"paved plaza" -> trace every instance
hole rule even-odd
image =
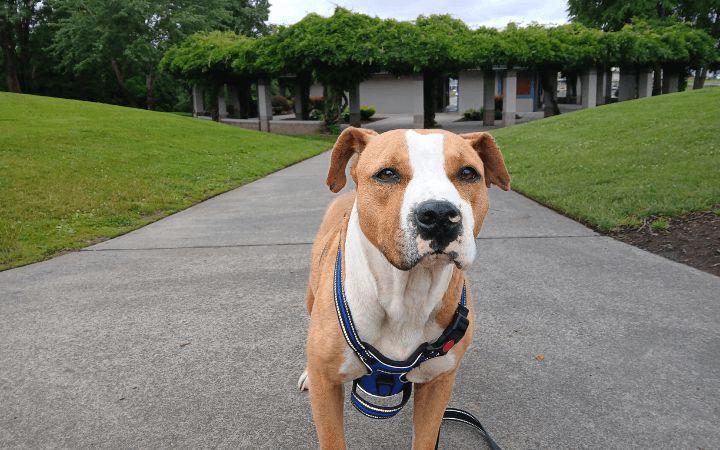
[[[309,322],[305,304],[311,245],[327,204],[335,197],[324,184],[330,156],[327,152],[118,238],[50,260],[0,273],[0,449],[317,449],[308,393],[297,391],[296,381],[305,367],[305,339]],[[480,418],[502,449],[719,449],[720,437],[720,278],[606,238],[516,193],[490,189],[491,207],[478,242],[478,258],[468,271],[476,315],[476,338],[461,364],[450,405],[468,410]],[[412,441],[412,403],[394,419],[379,422],[360,415],[346,401],[345,424],[350,449],[409,449]],[[442,426],[440,448],[485,448],[478,434],[468,427],[451,423]]]
[[[502,120],[495,120],[495,126],[486,126],[482,125],[482,121],[461,121],[463,115],[454,110],[450,112],[437,112],[435,120],[443,129],[457,134],[468,133],[483,131],[487,132],[494,129],[502,128],[503,124]],[[370,128],[380,133],[395,129],[408,129],[413,128],[413,116],[410,114],[376,114],[373,121],[362,125],[363,128]],[[544,118],[544,111],[526,112],[517,113],[517,117],[516,124],[534,121]],[[575,111],[582,109],[581,105],[569,105],[561,104],[559,106],[562,114]],[[295,114],[287,114],[285,115],[274,116],[273,120],[295,120]],[[350,125],[344,124],[340,126],[343,129]],[[204,118],[211,119],[205,115]]]

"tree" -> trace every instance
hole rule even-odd
[[[378,32],[376,45],[380,48],[379,65],[396,76],[418,74],[423,74],[424,106],[424,128],[435,128],[434,88],[437,77],[443,75],[454,75],[460,70],[470,67],[471,63],[466,52],[467,47],[461,44],[469,39],[470,30],[463,22],[448,15],[437,15],[425,16],[421,15],[413,22],[403,22],[390,19],[384,21]]]
[[[632,22],[633,18],[650,19],[661,19],[671,16],[678,7],[678,2],[665,0],[656,1],[634,0],[568,0],[568,13],[571,21],[581,23],[587,27],[600,29],[604,31],[620,31],[623,26]]]
[[[345,92],[370,77],[379,70],[377,64],[379,49],[376,40],[378,29],[382,23],[380,19],[356,13],[337,6],[333,15],[327,18],[311,13],[297,23],[288,27],[278,27],[274,35],[258,40],[258,58],[256,67],[278,75],[295,73],[304,78],[312,72],[312,78],[320,82],[326,89],[325,111],[323,125],[326,133],[336,128],[341,114],[348,105],[348,100]],[[241,64],[233,65],[240,68]]]
[[[575,72],[593,67],[624,66],[644,67],[656,61],[672,70],[693,63],[704,64],[717,60],[717,54],[711,37],[687,24],[671,22],[670,27],[638,21],[615,32],[605,32],[575,23],[554,27],[531,24],[523,29],[510,23],[503,32],[492,29],[469,30],[464,23],[449,16],[420,16],[416,22],[400,22],[392,19],[382,20],[337,8],[333,16],[326,18],[311,13],[295,25],[277,27],[271,35],[258,38],[247,38],[231,32],[198,33],[189,37],[184,43],[169,50],[161,63],[162,68],[186,79],[203,84],[209,90],[226,83],[236,84],[259,78],[275,78],[294,73],[299,80],[319,80],[326,89],[327,105],[324,126],[327,132],[337,124],[338,117],[348,102],[345,92],[380,71],[386,71],[398,76],[423,73],[425,97],[425,128],[434,127],[434,106],[432,102],[432,83],[437,76],[455,74],[461,70],[480,68],[486,70],[497,64],[533,68],[542,74],[541,79],[546,90],[551,86],[549,78],[561,71]],[[556,99],[550,101],[556,106]]]
[[[31,28],[36,20],[37,13],[42,7],[41,2],[36,0],[3,0],[0,4],[0,44],[2,52],[7,88],[9,92],[22,93],[22,87],[27,84],[29,61],[29,45]]]
[[[630,25],[626,25],[618,32],[606,34],[605,42],[609,51],[610,64],[622,67],[645,67],[654,63],[671,73],[677,73],[683,71],[689,66],[705,67],[718,59],[714,39],[702,30],[695,29],[688,23],[676,23],[664,27],[654,26],[642,21],[638,21]]]
[[[679,16],[683,18],[687,22],[693,23],[698,28],[707,32],[717,43],[716,48],[720,47],[720,0],[691,0],[682,2],[679,6],[678,11]],[[694,89],[702,88],[708,72],[710,69],[720,70],[720,58],[716,57],[714,61],[702,66],[695,66],[695,72]]]
[[[232,31],[223,32],[216,31],[208,33],[199,32],[190,36],[179,46],[174,46],[168,50],[159,64],[159,68],[188,80],[208,91],[212,100],[211,113],[212,119],[219,122],[218,96],[221,86],[226,84],[237,85],[244,85],[249,89],[249,82],[257,72],[254,61],[257,53],[256,40],[239,35]],[[232,67],[237,64],[243,68]]]
[[[607,49],[602,40],[603,34],[600,30],[588,28],[580,24],[573,23],[555,27],[549,27],[533,23],[522,29],[512,22],[496,36],[492,52],[492,60],[499,64],[532,68],[538,72],[540,83],[544,90],[550,94],[550,99],[555,115],[560,114],[555,91],[551,86],[555,86],[551,79],[557,77],[558,72],[576,73],[581,70],[604,65],[607,60]],[[484,58],[478,54],[479,59]]]
[[[225,8],[226,2],[218,0],[184,0],[147,2],[142,0],[107,1],[99,0],[69,0],[58,4],[58,9],[65,11],[68,18],[61,20],[51,49],[60,60],[60,68],[78,74],[85,73],[95,67],[105,65],[111,66],[115,77],[129,104],[134,107],[138,106],[127,86],[128,75],[141,74],[145,79],[145,91],[148,110],[155,110],[154,86],[160,73],[156,67],[164,52],[174,44],[184,41],[187,36],[198,30],[214,28],[222,20],[229,20],[230,15]]]
[[[569,5],[568,12],[572,21],[579,22],[589,27],[601,28],[606,31],[621,31],[626,24],[631,24],[634,20],[644,21],[656,26],[671,26],[673,22],[685,22],[691,24],[694,28],[702,30],[714,38],[716,42],[716,47],[720,45],[720,0],[688,0],[680,1],[666,0],[654,1],[632,0],[568,0]],[[701,65],[696,61],[690,62],[696,72],[694,88],[702,88],[711,65],[717,65],[718,58],[716,57]],[[660,77],[655,77],[654,93],[659,93],[659,85]],[[655,62],[655,70],[658,74],[661,66]]]
[[[227,0],[227,4],[226,8],[231,16],[221,21],[223,26],[239,35],[251,37],[257,37],[269,35],[274,26],[268,23],[270,4],[268,0]]]

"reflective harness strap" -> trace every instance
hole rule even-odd
[[[354,379],[351,394],[351,401],[357,410],[368,417],[375,419],[384,419],[393,417],[401,410],[410,399],[412,392],[412,383],[408,382],[402,384],[402,399],[400,404],[394,407],[386,407],[372,404],[366,401],[357,394],[358,385],[358,381]]]
[[[393,417],[404,407],[411,397],[412,383],[404,376],[423,362],[436,357],[445,355],[464,335],[469,324],[468,316],[469,312],[466,306],[466,289],[463,283],[461,298],[450,324],[433,344],[427,343],[423,344],[405,361],[395,361],[387,358],[371,345],[361,341],[357,333],[346,298],[342,281],[342,263],[341,240],[338,246],[334,276],[333,291],[336,310],[343,334],[347,343],[370,372],[353,381],[351,396],[351,402],[356,409],[368,417],[376,419],[384,419]],[[493,450],[500,450],[477,419],[471,413],[447,407],[442,420],[462,421],[483,432],[487,438]],[[374,405],[358,395],[358,390],[372,397],[388,397],[402,392],[402,399],[399,405],[392,407]]]
[[[445,355],[464,335],[469,324],[467,317],[468,311],[466,307],[466,290],[463,284],[461,298],[450,324],[433,344],[425,343],[419,346],[413,354],[405,361],[397,361],[389,359],[371,345],[364,342],[358,336],[344,291],[342,280],[342,253],[339,245],[334,276],[333,291],[336,310],[343,334],[347,343],[366,367],[369,373],[353,381],[352,401],[355,406],[364,414],[381,418],[388,418],[397,414],[407,401],[409,397],[406,393],[400,406],[390,408],[377,406],[359,397],[358,389],[365,394],[377,397],[386,397],[407,391],[408,380],[404,376],[423,362],[436,357]]]

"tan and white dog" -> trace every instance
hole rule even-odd
[[[297,382],[300,389],[309,389],[314,419],[322,449],[346,449],[343,427],[343,384],[367,374],[368,370],[347,343],[340,326],[334,301],[333,284],[337,248],[342,250],[342,282],[358,336],[388,358],[399,361],[407,359],[421,344],[436,341],[453,317],[466,279],[464,271],[476,256],[476,239],[489,206],[487,190],[493,183],[505,190],[509,189],[510,179],[501,154],[493,138],[487,132],[458,135],[440,130],[394,130],[378,135],[375,131],[350,127],[341,134],[333,149],[327,183],[333,192],[339,192],[346,184],[345,169],[351,158],[358,155],[350,171],[358,189],[336,199],[329,205],[312,250],[312,266],[307,294],[307,308],[311,318],[307,347],[308,367]],[[464,338],[445,355],[424,362],[407,374],[406,379],[414,383],[413,449],[434,449],[444,411],[452,393],[456,368],[472,340],[474,317],[470,294],[467,288],[467,304],[470,322]]]

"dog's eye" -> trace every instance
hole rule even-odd
[[[481,178],[478,172],[473,168],[469,166],[464,166],[466,167],[461,168],[458,173],[458,177],[461,181],[472,182],[479,180]]]
[[[383,182],[396,182],[400,181],[400,176],[393,169],[389,168],[384,168],[372,177],[376,179]]]

